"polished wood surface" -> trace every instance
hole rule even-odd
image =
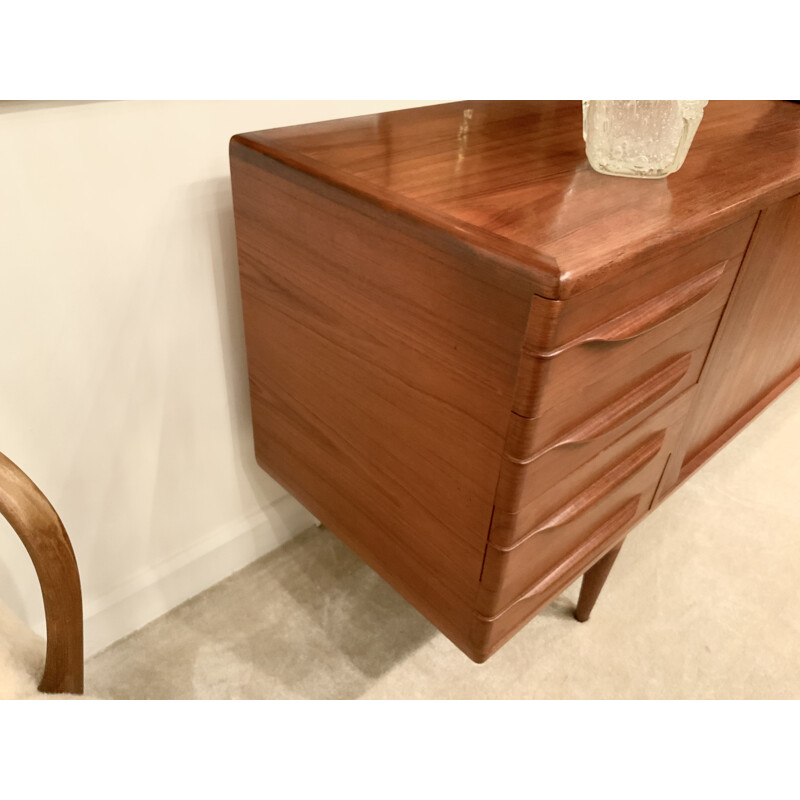
[[[42,492],[18,466],[0,452],[0,511],[20,538],[30,556],[40,583],[44,604],[47,634],[45,667],[39,688],[41,692],[82,694],[84,676],[83,653],[83,624],[81,590],[77,564],[69,538],[58,515]]]
[[[755,414],[752,410],[764,408],[763,398],[775,396],[775,387],[786,387],[800,368],[800,194],[767,208],[760,216],[748,251],[698,387],[698,396],[692,409],[680,443],[673,456],[658,493],[661,497],[696,469]]]
[[[730,262],[721,262],[683,283],[677,284],[662,294],[629,310],[606,322],[556,347],[543,350],[533,347],[528,348],[534,358],[552,358],[574,348],[591,343],[614,343],[627,341],[648,334],[680,314],[691,313],[701,306],[701,302],[716,289],[722,300],[727,298],[728,291],[720,292],[724,287],[723,277]],[[729,274],[736,269],[728,269]]]
[[[621,544],[613,548],[585,573],[582,580],[579,598],[574,617],[580,622],[584,622],[588,620],[605,582],[621,549]]]
[[[680,465],[677,481],[671,484],[670,479],[669,467],[665,471],[664,479],[656,495],[659,500],[674,488],[675,483],[680,483],[688,477],[737,434],[793,383],[800,378],[800,365],[797,368],[782,379],[772,389],[731,424],[725,430],[689,459],[686,459],[684,454],[685,442],[680,443],[675,449],[671,459],[675,464]],[[684,461],[680,461],[683,455]]]
[[[649,509],[670,450],[677,437],[677,429],[669,429],[649,437],[590,486],[574,487],[576,492],[573,499],[522,537],[515,532],[516,539],[511,545],[498,545],[489,539],[477,607],[480,614],[493,615],[516,601],[519,596],[545,578],[547,574],[624,508],[633,503],[632,522],[644,516]],[[610,528],[609,535],[616,533],[616,528]]]
[[[590,169],[584,155],[579,102],[462,102],[232,137],[231,168],[256,455],[260,464],[360,555],[471,658],[483,662],[573,580],[587,573],[578,616],[588,617],[620,542],[689,465],[740,423],[800,360],[800,346],[781,342],[797,335],[798,271],[788,253],[798,251],[796,207],[789,198],[800,190],[800,107],[777,102],[711,102],[683,168],[665,180],[641,181],[599,175]],[[751,326],[773,304],[779,318]]]
[[[274,161],[259,166],[235,157],[232,162],[237,238],[257,461],[376,568],[407,595],[411,593],[439,627],[461,625],[471,606],[480,574],[521,347],[530,304],[530,285],[458,247],[437,248],[417,235],[417,228],[349,197],[317,194]]]
[[[704,359],[736,275],[740,261],[740,257],[717,264],[635,308],[611,317],[608,321],[551,350],[543,351],[524,343],[513,408],[522,417],[542,417],[548,409],[559,406],[563,412],[569,399],[575,400],[579,389],[587,391],[587,376],[594,375],[591,392],[598,405],[605,405],[613,400],[636,372],[643,372],[675,355],[699,349]],[[560,413],[560,423],[566,424],[565,414]],[[569,419],[570,424],[577,421],[574,416]]]
[[[696,355],[691,351],[670,358],[629,385],[614,400],[541,447],[537,447],[538,421],[512,414],[506,440],[504,469],[516,470],[518,465],[525,466],[535,462],[548,462],[542,471],[552,475],[554,469],[553,458],[545,459],[547,455],[564,448],[574,449],[580,446],[583,453],[591,453],[593,446],[600,445],[610,436],[622,434],[640,422],[670,398],[696,382],[705,355],[704,351]],[[569,457],[570,469],[575,467],[574,458]],[[692,365],[697,365],[697,373],[693,375]]]
[[[641,497],[634,497],[595,530],[574,550],[564,559],[560,561],[526,592],[515,600],[511,605],[494,615],[476,613],[473,619],[468,652],[475,661],[482,662],[486,660],[501,647],[535,615],[579,577],[584,574],[608,552],[621,544],[635,521],[641,505]]]
[[[511,547],[521,538],[554,524],[557,519],[615,488],[647,462],[630,457],[646,442],[659,438],[664,442],[666,431],[682,423],[691,404],[694,389],[690,388],[672,401],[664,404],[634,425],[621,427],[591,442],[549,450],[527,463],[518,464],[504,460],[495,497],[495,506],[489,538],[498,547]],[[672,433],[669,442],[677,437]]]
[[[580,101],[466,101],[448,104],[247,134],[235,140],[333,185],[341,186],[384,207],[446,231],[455,231],[472,246],[495,254],[532,275],[538,295],[563,299],[624,275],[638,261],[658,256],[664,244],[682,245],[800,191],[800,106],[780,101],[710,101],[683,167],[665,180],[632,180],[601,175],[593,171],[585,158]]]
[[[650,257],[636,260],[614,279],[570,298],[569,302],[550,300],[537,296],[533,301],[525,343],[531,352],[545,352],[554,350],[585,335],[610,321],[610,314],[636,312],[643,305],[659,301],[662,295],[679,286],[690,282],[701,274],[726,261],[740,261],[750,239],[758,214],[752,214],[730,225],[678,247],[674,246],[663,247]]]

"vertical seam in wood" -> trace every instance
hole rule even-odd
[[[759,211],[749,237],[746,245],[741,255],[737,269],[737,274],[721,312],[702,365],[697,383],[699,384],[702,379],[707,363],[717,338],[717,335],[724,319],[727,308],[730,303],[742,276],[745,260],[759,223],[763,211]]]
[[[658,481],[655,490],[648,506],[648,512],[653,509],[657,499],[659,499],[659,492],[665,476],[675,452],[675,447],[674,445],[666,460]]]
[[[497,477],[493,494],[493,504],[486,532],[484,552],[473,605],[473,611],[476,606],[479,596],[489,548],[489,539],[496,507],[496,499],[501,477],[503,472],[503,463],[508,447],[508,440],[514,413],[514,407],[525,345],[528,339],[528,333],[536,294],[532,285],[528,302],[528,314],[525,321],[520,338],[517,359],[516,373],[514,377],[514,387],[508,408],[506,430],[503,440]]]
[[[737,273],[722,309],[710,343],[706,353],[695,385],[699,387],[702,383],[710,359],[714,353],[720,331],[724,323],[727,310],[733,299],[742,278],[746,259],[764,210],[760,210],[757,216],[746,245],[741,255],[737,269]],[[673,449],[673,454],[683,449],[683,460],[678,468],[674,485],[670,488],[670,492],[680,484],[679,476],[686,462],[687,451],[684,447],[685,439],[689,432],[688,422],[691,416],[692,406],[687,414],[687,418]],[[698,398],[701,393],[698,388]]]
[[[494,514],[496,509],[496,505],[493,505],[488,527],[483,557],[478,581],[479,585],[482,581],[487,559],[489,550],[489,534],[491,530]]]

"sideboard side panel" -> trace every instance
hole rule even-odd
[[[443,240],[440,248],[414,226],[349,194],[318,183],[266,157],[239,156],[233,147],[231,165],[256,456],[261,465],[455,641],[458,636],[460,606],[465,614],[476,594],[532,290],[528,282],[485,263],[485,257]]]

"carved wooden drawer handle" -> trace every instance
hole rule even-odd
[[[624,528],[634,520],[641,498],[640,494],[629,500],[598,527],[585,545],[595,542],[599,543],[605,541]],[[518,597],[500,611],[492,616],[486,616],[476,611],[476,615],[482,622],[492,622],[496,620],[512,608],[541,594],[542,590],[541,583],[524,594]],[[575,569],[574,558],[567,558],[551,573],[547,577],[547,586],[551,586],[571,571],[581,573]]]
[[[533,353],[536,357],[547,358],[555,356],[571,348],[592,342],[607,343],[627,341],[649,332],[692,307],[712,291],[722,278],[728,261],[724,261],[629,312],[623,314],[585,334],[553,350]]]
[[[507,456],[510,461],[521,464],[529,464],[552,450],[565,445],[586,443],[599,438],[628,421],[663,397],[682,380],[688,371],[692,360],[692,353],[686,353],[674,359],[656,373],[603,409],[571,430],[566,435],[543,448],[527,458],[519,459],[511,456]]]
[[[655,459],[663,445],[666,435],[666,429],[651,436],[633,452],[626,455],[624,459],[611,468],[599,479],[582,491],[543,522],[539,526],[511,545],[501,546],[490,542],[490,546],[500,551],[512,551],[534,536],[539,535],[570,523],[604,499],[617,488]]]

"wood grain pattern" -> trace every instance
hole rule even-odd
[[[700,379],[698,394],[681,437],[670,459],[657,491],[656,502],[660,502],[751,420],[800,375],[800,221],[800,194],[771,207],[761,214],[706,364]]]
[[[714,292],[687,312],[686,318],[679,314],[645,335],[620,342],[591,342],[565,351],[551,358],[530,357],[523,348],[513,406],[514,414],[533,420],[526,435],[532,448],[538,449],[563,436],[588,416],[605,408],[631,389],[632,384],[642,383],[651,371],[686,353],[694,353],[695,364],[690,365],[689,373],[695,381],[703,365],[720,319],[725,302],[735,272],[731,270],[719,292]]]
[[[578,338],[545,352],[532,349],[527,341],[524,345],[513,406],[514,413],[524,417],[543,417],[550,408],[560,405],[559,425],[573,424],[579,420],[565,412],[569,402],[583,404],[580,392],[589,392],[599,406],[605,406],[621,393],[633,374],[642,374],[667,358],[682,352],[700,350],[704,361],[738,270],[740,258],[718,264],[637,308],[613,317],[598,327],[583,333]],[[543,420],[538,423],[541,435],[550,429],[550,423]]]
[[[570,446],[575,447],[607,439],[611,435],[624,433],[679,392],[687,381],[689,385],[694,384],[690,370],[693,364],[702,361],[702,355],[689,352],[677,355],[644,376],[613,401],[543,447],[536,450],[534,433],[536,426],[536,421],[513,414],[506,440],[505,460],[512,464],[527,465],[542,458],[553,450]],[[582,448],[582,452],[589,452],[589,448]]]
[[[800,107],[778,102],[711,102],[682,170],[662,181],[639,181],[598,175],[585,162],[578,102],[461,102],[233,137],[231,167],[256,454],[261,464],[474,660],[483,661],[571,581],[590,569],[577,616],[586,618],[622,539],[677,477],[714,447],[800,363],[800,346],[793,337],[800,293],[792,252],[800,251],[795,195],[800,189]],[[689,409],[697,409],[692,436],[682,434]],[[699,377],[704,400],[692,400]]]
[[[635,520],[641,517],[648,511],[670,450],[679,431],[672,429],[649,438],[612,468],[609,475],[582,489],[572,500],[538,528],[508,546],[499,546],[490,541],[487,546],[477,606],[478,613],[489,616],[499,613],[546,576],[560,562],[566,559],[623,507],[636,498]]]
[[[765,395],[715,438],[688,460],[683,461],[678,478],[678,482],[682,482],[746,426],[796,380],[800,379],[800,365],[782,379]],[[674,450],[675,463],[678,463],[683,450],[679,445]],[[669,482],[669,476],[665,474],[667,479],[664,483],[667,490]],[[657,497],[661,497],[664,493],[659,489]]]
[[[504,644],[537,613],[603,557],[608,552],[620,544],[641,513],[642,498],[633,497],[540,579],[523,595],[519,597],[508,607],[493,615],[475,614],[472,625],[469,650],[474,660],[480,663],[485,661]]]
[[[252,397],[255,445],[258,463],[331,530],[458,646],[472,657],[465,632],[470,629],[473,613],[472,595],[468,601],[464,596],[470,589],[469,576],[474,574],[482,556],[453,546],[449,536],[435,537],[432,546],[440,548],[432,555],[418,550],[402,536],[402,510],[381,504],[380,499],[374,499],[369,503],[353,502],[351,494],[340,489],[344,481],[357,488],[366,480],[365,496],[380,490],[380,474],[371,474],[365,479],[368,465],[350,464],[328,448],[324,435],[314,424],[298,418],[292,397],[286,400],[260,392]],[[435,568],[443,563],[449,564],[446,577]],[[464,570],[465,579],[459,579],[459,570]]]
[[[758,215],[753,214],[733,224],[679,247],[673,246],[662,247],[652,257],[635,261],[622,273],[613,279],[571,298],[569,302],[548,300],[537,295],[533,300],[526,343],[531,352],[543,352],[550,351],[577,339],[608,321],[613,314],[630,312],[668,293],[679,285],[689,282],[703,272],[725,261],[740,261],[750,238]]]
[[[592,343],[616,343],[625,342],[650,333],[679,315],[687,314],[717,287],[722,281],[728,262],[722,262],[715,265],[689,280],[672,287],[667,292],[637,306],[557,347],[545,350],[538,350],[531,346],[526,347],[527,352],[537,358],[552,358],[573,348]],[[691,317],[687,323],[691,325]],[[723,295],[727,297],[727,290]]]
[[[0,511],[20,538],[30,556],[40,583],[44,604],[47,632],[45,669],[39,687],[41,692],[82,694],[84,677],[83,650],[83,623],[81,589],[77,564],[69,538],[57,513],[44,495],[25,473],[0,452]]]
[[[584,622],[588,620],[622,546],[621,544],[614,547],[583,575],[578,603],[574,615],[579,622]]]
[[[621,462],[625,465],[620,480],[625,480],[624,474],[627,468],[634,468],[628,456],[651,439],[682,423],[691,404],[694,391],[694,386],[658,409],[634,426],[620,430],[587,444],[550,450],[526,464],[515,464],[504,461],[498,485],[489,538],[499,547],[511,547],[531,531],[544,525],[546,520],[558,517],[565,508],[570,508],[577,504],[586,487],[593,486],[597,490],[614,483],[614,465]]]
[[[530,272],[538,294],[560,300],[624,276],[635,263],[658,256],[666,244],[678,247],[737,221],[770,204],[800,191],[800,106],[774,101],[710,101],[682,170],[663,180],[648,181],[609,177],[592,171],[585,157],[579,101],[468,101],[243,135],[236,140],[326,182],[343,188],[387,209],[447,232],[453,231],[480,250],[508,259]]]
[[[800,194],[764,211],[758,221],[751,245],[720,328],[720,333],[702,377],[699,394],[682,442],[686,461],[690,461],[734,424],[787,376],[800,367]]]
[[[497,549],[508,551],[515,549],[530,538],[544,534],[567,525],[578,519],[594,506],[603,500],[616,489],[654,460],[663,448],[667,431],[663,430],[648,438],[631,452],[626,453],[619,462],[609,465],[596,480],[586,488],[576,494],[570,489],[571,498],[511,545],[495,545]]]
[[[260,166],[235,156],[232,161],[237,237],[256,452],[259,462],[346,542],[358,541],[375,564],[384,564],[404,586],[429,597],[427,614],[442,628],[453,625],[443,617],[459,616],[459,603],[472,602],[479,578],[522,341],[530,305],[530,284],[454,247],[437,248],[408,225],[385,214],[379,222],[351,197],[317,193],[265,158]]]

